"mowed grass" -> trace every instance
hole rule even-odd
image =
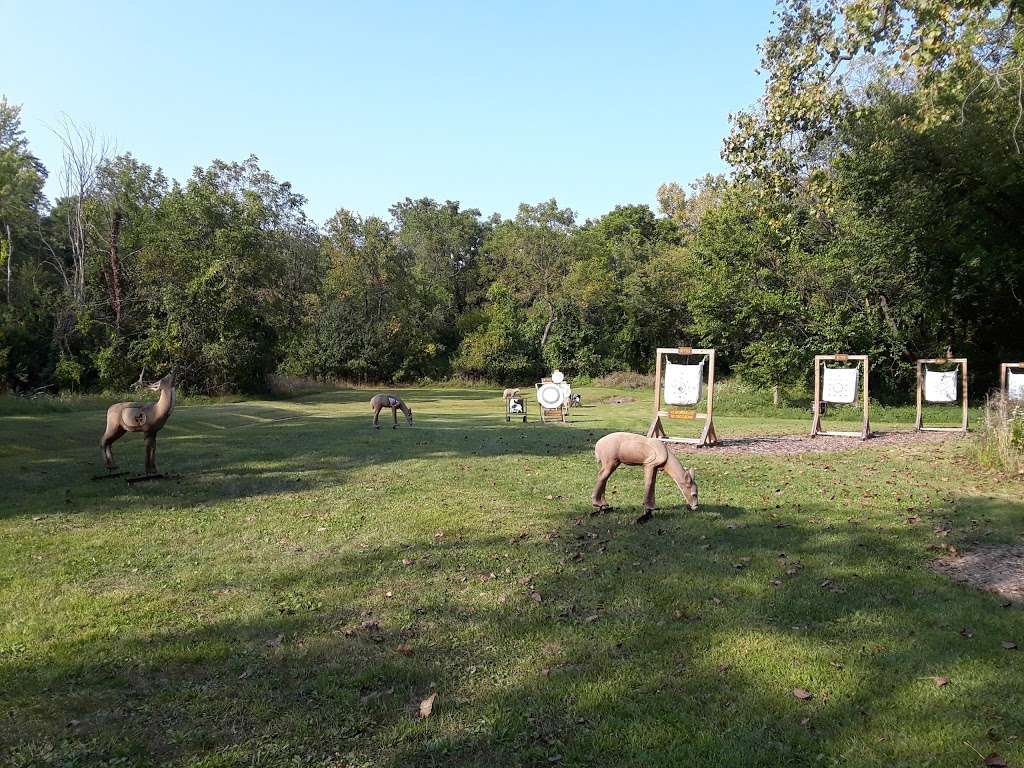
[[[367,391],[340,391],[292,401],[189,405],[178,408],[158,440],[157,464],[173,478],[130,487],[120,480],[98,480],[103,410],[24,409],[0,420],[0,765],[635,766],[970,766],[996,751],[1012,765],[1024,764],[1024,651],[1004,649],[1003,641],[1024,642],[1022,607],[947,581],[926,566],[944,547],[1019,542],[1024,531],[1024,484],[995,479],[971,466],[964,440],[801,455],[732,454],[708,450],[683,456],[700,480],[701,510],[689,513],[668,477],[659,480],[660,513],[646,526],[633,525],[642,496],[640,469],[623,467],[611,480],[614,513],[590,517],[594,440],[613,429],[643,432],[649,420],[650,392],[588,390],[570,425],[506,424],[495,392],[439,389],[402,391],[415,410],[415,428],[371,430]],[[715,420],[720,435],[807,433],[810,414],[791,408],[788,419],[725,415]],[[122,468],[142,471],[143,443],[131,434],[114,446]],[[437,693],[429,718],[419,718],[420,702]],[[610,393],[637,399],[626,405],[601,404]]]

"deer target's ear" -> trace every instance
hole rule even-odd
[[[692,480],[695,481],[696,477],[696,473],[695,469],[690,469],[689,472]]]

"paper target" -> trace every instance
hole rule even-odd
[[[925,369],[924,397],[927,402],[955,402],[957,398],[957,383],[958,371],[934,371]]]

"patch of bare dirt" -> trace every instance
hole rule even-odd
[[[785,435],[729,438],[720,438],[717,446],[701,447],[690,444],[671,444],[675,451],[712,451],[718,453],[785,454],[820,453],[926,443],[935,443],[963,437],[960,433],[937,432],[894,431],[890,432],[876,432],[873,437],[865,441],[855,438],[824,436],[817,437]]]
[[[1011,601],[1024,603],[1024,545],[985,546],[969,552],[934,560],[931,565],[938,572],[960,583],[967,584],[982,591],[995,593]]]
[[[616,405],[635,403],[637,398],[629,396],[611,396],[599,401],[603,404]]]

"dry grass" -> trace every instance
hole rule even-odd
[[[978,433],[976,449],[978,461],[982,464],[1010,474],[1024,475],[1024,404],[1012,403],[1001,397],[994,397],[988,399],[984,412],[984,418]]]

